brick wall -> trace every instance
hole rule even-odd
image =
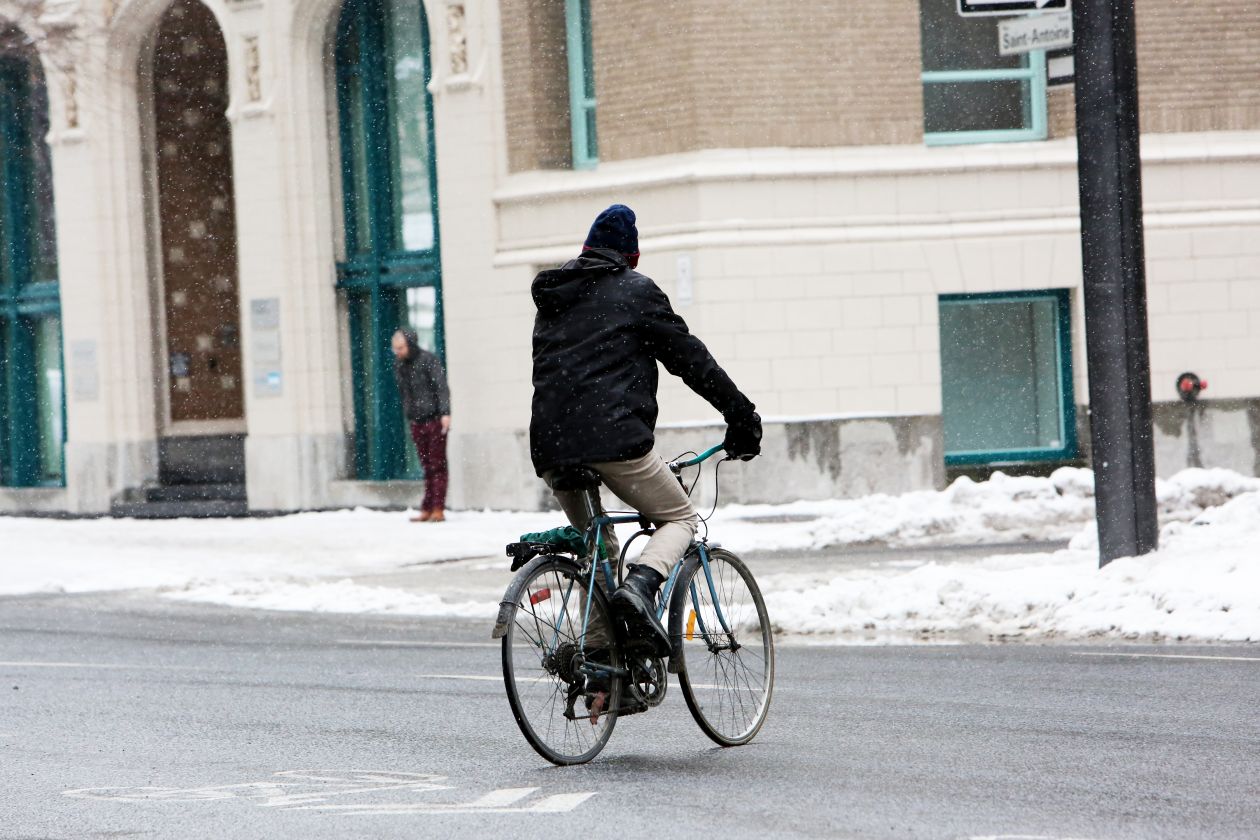
[[[1143,0],[1136,6],[1141,128],[1144,133],[1251,130],[1260,129],[1260,5],[1253,0],[1221,0],[1205,7],[1183,0]],[[1050,137],[1075,137],[1074,95],[1071,88],[1051,90],[1049,102]]]
[[[918,142],[922,135],[918,8],[916,0],[905,0],[860,6],[840,0],[774,6],[772,16],[759,0],[701,0],[664,6],[651,0],[634,0],[613,6],[595,3],[593,17],[601,160],[617,160],[705,148],[818,147]]]
[[[1136,6],[1141,118],[1143,132],[1171,132],[1260,129],[1260,4],[1253,0],[1214,0],[1210,4],[1185,0],[1140,0]]]
[[[842,0],[767,5],[759,0],[690,0],[684,3],[632,0],[613,4],[592,0],[600,156],[605,162],[709,148],[814,147],[916,143],[922,138],[922,96],[918,0],[891,0],[876,4],[856,4]],[[1255,0],[1219,0],[1207,6],[1184,0],[1141,0],[1137,13],[1143,132],[1260,129],[1260,11]],[[570,152],[562,0],[503,0],[503,52],[510,167],[513,171],[568,167]],[[1049,96],[1050,137],[1074,136],[1074,98],[1070,89],[1056,89]]]
[[[698,125],[703,107],[695,89],[697,42],[720,36],[718,30],[705,32],[697,10],[704,2],[661,3],[656,0],[630,0],[612,5],[595,0],[592,10],[593,50],[596,69],[597,121],[601,161],[628,159],[698,149]]]
[[[621,160],[704,148],[817,147],[918,142],[923,134],[917,0],[901,0],[858,7],[840,0],[778,6],[769,15],[765,3],[753,0],[702,0],[665,4],[650,0],[629,0],[613,5],[594,0],[592,14],[600,159]],[[501,5],[506,118],[511,171],[563,167],[570,165],[563,0],[503,0]]]
[[[565,41],[564,0],[502,0],[501,7],[505,118],[510,171],[568,168],[571,164],[570,123],[567,77],[567,54]]]

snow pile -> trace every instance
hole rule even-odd
[[[977,482],[962,476],[943,491],[919,491],[898,496],[876,495],[855,499],[802,502],[780,506],[758,505],[723,507],[713,521],[713,530],[727,544],[746,550],[815,549],[846,545],[877,544],[902,547],[953,544],[979,544],[1070,539],[1094,519],[1094,481],[1091,469],[1060,468],[1047,477],[1009,476],[997,471],[988,481]],[[1163,520],[1187,520],[1242,493],[1260,490],[1260,480],[1221,469],[1190,469],[1155,484]],[[778,518],[814,517],[806,522],[785,521],[772,526],[750,523]]]
[[[406,514],[358,509],[253,519],[171,520],[100,519],[76,520],[0,517],[0,595],[30,592],[77,592],[142,588],[171,588],[246,581],[307,579],[363,574],[452,559],[503,554],[503,545],[523,533],[556,525],[556,513],[452,512],[442,525],[411,524]]]
[[[855,571],[818,582],[782,576],[765,582],[768,606],[777,626],[790,632],[890,636],[962,635],[995,638],[1046,637],[1099,637],[1260,641],[1260,490],[1236,497],[1185,522],[1175,521],[1163,527],[1160,550],[1145,556],[1118,560],[1099,570],[1095,537],[1075,540],[1069,549],[1049,554],[995,556],[976,563],[948,565],[928,563],[906,572]],[[1180,499],[1191,497],[1206,484],[1182,483],[1182,489],[1191,488]]]
[[[348,579],[329,582],[300,583],[270,580],[194,585],[182,591],[166,593],[170,597],[180,600],[249,608],[310,612],[396,614],[471,618],[492,620],[497,610],[497,602],[447,601],[432,593],[417,593],[386,587],[359,585]]]

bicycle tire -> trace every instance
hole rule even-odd
[[[773,693],[774,669],[773,633],[762,594],[747,566],[736,555],[722,548],[707,551],[715,591],[733,636],[727,637],[713,607],[713,598],[697,551],[689,555],[679,573],[678,582],[671,597],[670,632],[679,666],[678,675],[681,692],[694,719],[707,736],[722,746],[736,746],[749,743],[765,723]],[[720,649],[736,641],[736,649]]]
[[[522,569],[508,592],[517,592],[512,619],[502,639],[502,664],[506,692],[515,720],[529,744],[546,760],[561,766],[590,762],[603,748],[612,734],[618,714],[622,688],[620,676],[610,676],[605,709],[594,724],[588,719],[587,693],[571,694],[582,687],[572,664],[580,646],[581,610],[585,606],[590,578],[575,562],[566,559],[550,558]],[[616,668],[621,667],[621,654],[613,636],[611,614],[603,589],[596,585],[592,600],[592,626],[602,615],[607,632],[607,663]]]

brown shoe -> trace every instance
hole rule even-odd
[[[441,522],[445,521],[444,510],[439,508],[431,512],[427,521],[432,522]]]
[[[410,517],[410,522],[424,522],[429,521],[433,518],[433,513],[427,510],[422,510],[417,515]]]

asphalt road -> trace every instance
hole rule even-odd
[[[1022,838],[1247,838],[1260,838],[1260,646],[780,646],[775,699],[767,725],[752,745],[725,751],[713,746],[692,722],[675,684],[661,709],[621,720],[605,753],[585,768],[552,768],[534,754],[516,729],[503,694],[498,656],[485,623],[253,612],[166,602],[145,594],[0,598],[0,838],[656,837]]]

